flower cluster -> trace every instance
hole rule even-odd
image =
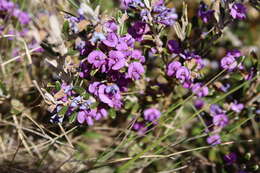
[[[0,0],[0,13],[5,13],[4,16],[0,15],[0,19],[2,17],[4,18],[10,16],[17,18],[20,23],[23,24],[28,24],[30,21],[31,20],[29,14],[19,9],[18,5],[11,1],[7,0]]]
[[[154,108],[147,108],[149,109],[145,109],[143,113],[143,118],[142,116],[143,120],[141,121],[135,122],[135,124],[133,126],[133,130],[137,131],[139,135],[143,135],[148,129],[152,125],[156,125],[157,123],[157,121],[156,120],[160,118],[161,114],[161,113],[158,109]]]
[[[90,9],[85,10],[82,8],[78,9],[78,16],[66,16],[67,24],[69,27],[69,38],[75,38],[73,46],[77,50],[76,73],[73,74],[77,80],[71,82],[71,85],[62,85],[60,90],[54,91],[54,97],[58,95],[56,107],[53,110],[54,115],[52,118],[53,122],[59,122],[65,118],[74,119],[81,124],[85,123],[89,125],[93,125],[95,120],[99,120],[105,117],[111,113],[138,117],[132,127],[139,135],[143,135],[152,127],[156,126],[159,122],[165,102],[163,97],[167,98],[169,103],[177,101],[172,98],[175,93],[175,86],[183,86],[182,90],[187,94],[192,94],[194,106],[198,110],[202,110],[204,114],[209,115],[211,125],[205,129],[209,135],[206,141],[211,145],[216,145],[221,143],[221,139],[220,132],[230,123],[228,113],[232,111],[236,113],[240,113],[244,107],[243,103],[238,103],[235,99],[225,107],[221,104],[211,104],[209,112],[205,111],[203,108],[212,97],[220,92],[227,92],[231,87],[228,81],[217,85],[217,89],[209,82],[205,82],[204,73],[208,73],[207,70],[211,68],[210,58],[204,54],[204,48],[210,49],[206,44],[210,36],[216,34],[214,30],[192,42],[193,38],[185,38],[181,37],[180,31],[176,31],[177,38],[171,38],[164,34],[164,30],[168,31],[167,26],[172,26],[178,18],[174,8],[169,8],[165,5],[163,0],[159,0],[150,4],[150,1],[132,0],[121,0],[121,7],[125,12],[124,14],[120,13],[118,18],[110,18],[106,16],[99,16],[87,18],[84,12],[92,13]],[[242,56],[239,50],[233,50],[227,52],[225,56],[220,60],[220,66],[216,65],[217,70],[223,69],[228,72],[234,72],[246,70],[240,62]],[[199,23],[202,27],[214,19],[215,11],[210,9],[202,2],[199,7],[198,17],[202,19],[204,23]],[[230,16],[240,16],[244,12],[234,3],[227,12],[227,19],[232,20]],[[246,78],[251,78],[255,74],[252,69],[252,74],[247,73]],[[217,29],[224,27],[220,23]],[[182,33],[185,37],[189,37],[187,33]],[[183,19],[182,28],[186,25]],[[82,91],[77,91],[80,86]],[[186,27],[181,30],[188,30]],[[203,42],[198,44],[199,41]]]
[[[207,8],[209,7],[203,2],[201,2],[199,6],[198,15],[202,20],[204,23],[208,23],[209,21],[213,19],[214,14],[215,10],[211,10]]]
[[[219,134],[218,134],[221,130],[222,129],[228,125],[229,121],[228,117],[225,110],[223,110],[220,106],[216,104],[212,104],[210,107],[210,114],[212,117],[212,124],[214,125],[213,129],[215,128],[214,132],[213,130],[213,135],[212,135],[207,138],[207,142],[212,145],[220,144],[221,143],[221,139]],[[238,103],[236,99],[235,101],[231,103],[229,109],[237,113],[239,113],[243,110],[244,106],[242,103]],[[211,140],[213,139],[216,139],[216,141]]]
[[[212,145],[216,145],[221,143],[221,139],[219,134],[218,133],[219,131],[227,125],[229,121],[225,111],[218,105],[216,104],[212,104],[210,107],[210,114],[212,117],[212,122],[214,126],[217,130],[214,131],[212,135],[211,135],[207,138],[207,142]]]
[[[246,7],[241,3],[231,3],[233,4],[229,4],[229,12],[230,16],[234,19],[238,19],[241,20],[246,18]],[[202,20],[204,23],[208,23],[213,20],[214,16],[215,10],[211,10],[204,2],[201,2],[199,6],[198,15]]]
[[[228,51],[226,55],[226,56],[221,59],[221,67],[226,70],[231,71],[232,71],[239,67],[236,59],[240,57],[241,55],[240,51],[236,50],[231,50],[233,51]]]
[[[169,53],[173,54],[175,57],[178,56],[181,58],[180,61],[174,61],[170,62],[167,66],[167,75],[170,77],[174,77],[186,88],[192,88],[193,92],[197,93],[198,97],[202,97],[207,95],[207,88],[203,87],[202,89],[204,93],[198,93],[202,90],[199,89],[201,84],[192,84],[195,78],[199,76],[198,72],[204,67],[204,63],[201,57],[195,53],[191,51],[189,51],[185,49],[183,50],[180,46],[177,40],[169,40],[167,45]]]
[[[67,112],[69,112],[68,116],[76,112],[78,122],[81,123],[85,122],[89,125],[93,125],[93,119],[97,120],[107,115],[107,109],[114,109],[118,110],[122,108],[124,97],[123,99],[122,92],[127,92],[129,84],[130,84],[137,80],[140,80],[145,71],[144,65],[145,61],[145,57],[142,55],[142,51],[134,47],[135,42],[139,39],[136,37],[134,38],[130,33],[137,33],[129,30],[129,34],[119,35],[118,32],[119,27],[117,23],[114,19],[109,19],[102,21],[102,25],[98,26],[99,30],[94,32],[86,39],[79,36],[75,43],[75,48],[79,51],[81,59],[78,68],[78,75],[81,79],[87,81],[87,89],[83,92],[91,96],[92,102],[88,100],[84,100],[82,96],[77,94],[70,96],[69,103],[81,103],[76,109],[69,107]],[[78,9],[79,17],[66,17],[69,23],[70,34],[76,34],[82,32],[79,28],[79,23],[85,21],[83,14]],[[142,30],[136,34],[142,34]],[[94,108],[91,108],[90,102],[92,104]],[[80,105],[84,103],[84,106]]]
[[[246,18],[246,7],[241,3],[233,3],[235,4],[230,4],[230,15],[233,16],[231,17],[235,19],[239,19],[241,20]]]
[[[99,120],[103,118],[107,117],[107,110],[102,107],[98,107],[92,106],[97,102],[94,98],[87,95],[86,94],[82,96],[79,93],[78,89],[71,84],[62,83],[58,91],[54,91],[54,98],[56,99],[56,103],[51,111],[53,115],[51,118],[51,122],[56,123],[58,123],[63,122],[64,118],[75,119],[77,118],[78,122],[82,124],[83,123],[85,122],[90,126],[94,124],[94,120]]]
[[[152,23],[161,24],[165,26],[171,26],[174,24],[178,17],[174,8],[169,8],[165,6],[164,1],[165,0],[159,0],[152,4],[150,9],[150,3],[147,7],[141,0],[121,0],[121,8],[124,9],[133,9],[138,10],[142,21],[148,23]]]

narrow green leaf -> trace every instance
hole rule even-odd
[[[62,32],[67,38],[69,35],[69,22],[67,21],[65,21],[62,28]]]
[[[64,106],[58,113],[58,115],[63,116],[65,115],[68,109],[68,106]]]
[[[71,116],[69,118],[69,123],[72,123],[76,120],[77,114],[76,112],[73,112]]]

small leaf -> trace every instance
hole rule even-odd
[[[77,54],[78,52],[78,51],[71,49],[69,49],[66,55],[69,56],[73,56]]]
[[[88,93],[84,93],[80,96],[83,96],[84,99],[88,100],[90,96],[90,94]]]
[[[82,94],[85,92],[85,89],[79,86],[74,86],[73,89],[75,92],[81,95]]]
[[[191,33],[192,28],[192,24],[190,22],[187,27],[187,29],[186,33],[187,37],[189,37]]]
[[[97,102],[93,103],[90,105],[91,110],[92,109],[98,108],[97,107],[99,103]]]
[[[112,107],[109,111],[109,116],[113,119],[115,119],[116,115],[116,113],[115,109],[112,109]]]
[[[77,112],[73,112],[71,116],[70,114],[69,121],[69,123],[73,123],[76,119],[77,115]]]
[[[177,22],[175,22],[174,27],[174,29],[179,39],[183,41],[185,38],[185,36],[182,32],[182,30],[180,24]]]
[[[57,91],[61,90],[61,85],[59,81],[56,81],[55,84],[55,90]]]
[[[66,106],[62,107],[62,109],[58,112],[58,116],[59,115],[63,117],[66,113],[68,109],[68,106]]]
[[[67,21],[65,21],[62,28],[62,32],[67,38],[69,35],[69,28],[70,30],[69,26],[69,22]]]

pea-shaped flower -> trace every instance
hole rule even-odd
[[[157,109],[153,108],[149,108],[149,109],[144,110],[144,119],[148,121],[153,122],[159,118],[161,114],[161,112]]]

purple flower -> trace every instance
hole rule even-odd
[[[172,76],[176,74],[177,70],[181,67],[182,67],[181,63],[177,61],[174,61],[170,63],[167,68],[167,74],[168,76]]]
[[[106,37],[106,39],[102,41],[106,46],[111,47],[116,47],[118,43],[118,38],[116,34],[112,32],[110,32]]]
[[[12,9],[16,8],[16,4],[15,4],[12,2],[7,1],[5,0],[1,0],[0,3],[0,10],[4,10],[2,11],[6,10],[7,11],[10,10],[14,10]]]
[[[70,107],[72,107],[72,109],[77,109],[75,108],[79,107],[80,103],[81,103],[83,98],[80,96],[76,96],[78,97],[73,98],[72,103],[71,101]]]
[[[77,115],[77,121],[81,124],[83,124],[85,122],[90,126],[92,126],[94,124],[93,117],[95,116],[96,112],[95,110],[89,110],[91,111],[87,110],[83,110],[85,111],[79,111]]]
[[[99,82],[94,82],[90,84],[88,88],[88,91],[93,94],[97,96],[98,94],[98,88],[101,83]]]
[[[81,78],[85,78],[89,76],[90,72],[90,67],[87,67],[90,65],[88,64],[84,61],[85,62],[80,62],[79,68],[80,70],[79,75]]]
[[[236,99],[234,102],[232,102],[230,107],[232,111],[233,110],[235,112],[239,113],[243,110],[244,106],[242,103],[238,103]]]
[[[98,87],[98,93],[99,99],[103,102],[107,104],[111,107],[119,109],[120,108],[122,104],[121,99],[121,94],[118,86],[116,85],[115,84],[106,86],[106,85],[103,84]]]
[[[204,101],[199,99],[196,99],[194,102],[194,104],[195,108],[199,110],[202,109],[203,105],[204,105]]]
[[[222,58],[221,61],[221,66],[222,68],[227,70],[230,71],[234,70],[237,66],[237,63],[234,57],[232,56],[226,56]]]
[[[235,49],[233,50],[231,50],[227,52],[227,56],[231,56],[235,58],[237,58],[243,55],[241,53],[239,50]]]
[[[102,108],[98,110],[94,118],[96,119],[94,120],[101,120],[99,119],[103,118],[107,117],[108,113],[106,109]]]
[[[123,36],[119,39],[125,42],[129,47],[133,48],[134,46],[135,39],[129,34],[127,34]]]
[[[248,73],[249,74],[247,74],[244,76],[245,80],[250,80],[255,76],[257,72],[256,68],[252,67],[251,67]]]
[[[136,50],[131,51],[131,56],[133,59],[140,60],[140,62],[144,63],[145,62],[145,58],[146,57],[142,56],[142,52],[139,50],[138,50],[134,49]]]
[[[213,10],[207,10],[208,8],[206,4],[202,2],[202,4],[201,2],[199,7],[198,14],[198,15],[202,20],[204,23],[207,23],[213,18],[214,14],[215,11]]]
[[[220,107],[220,106],[216,104],[212,104],[210,107],[210,112],[211,116],[214,116],[220,114],[225,113]]]
[[[130,64],[128,68],[128,78],[132,78],[134,80],[138,80],[142,77],[141,76],[144,72],[144,68],[141,63],[137,62],[134,62]]]
[[[158,23],[168,26],[172,26],[175,22],[177,20],[178,16],[175,11],[175,8],[168,8],[164,6],[164,2],[162,1],[160,1],[154,4],[153,9],[152,9],[155,14],[154,17],[155,22]]]
[[[228,83],[224,84],[220,87],[220,89],[221,91],[226,92],[227,92],[230,87],[230,84]]]
[[[237,19],[245,19],[246,17],[246,8],[243,4],[239,3],[235,3],[232,5],[230,5],[230,16],[231,14],[232,18]]]
[[[237,159],[237,155],[236,154],[232,152],[233,153],[226,154],[224,157],[224,159],[228,166],[229,165],[230,165],[234,163],[234,161],[235,163]]]
[[[120,2],[120,8],[125,9],[129,8],[129,4],[134,0],[120,0],[121,4]]]
[[[69,23],[69,27],[73,34],[74,33],[78,33],[79,32],[78,23],[80,20],[77,18],[73,16],[66,16],[66,18],[67,18]]]
[[[178,68],[176,74],[176,78],[180,80],[181,83],[185,83],[184,82],[189,80],[190,78],[190,72],[186,67],[182,66],[183,67]]]
[[[205,65],[205,61],[199,57],[200,58],[196,58],[195,61],[197,65],[196,64],[196,69],[199,70],[201,70]]]
[[[61,86],[61,87],[67,95],[68,96],[72,96],[74,93],[73,89],[72,91],[73,87],[72,84],[67,84],[63,82]]]
[[[133,126],[133,130],[137,131],[138,135],[142,136],[143,135],[144,135],[147,130],[147,128],[145,124],[146,123],[140,122],[136,122]]]
[[[141,18],[143,22],[148,22],[149,18],[148,15],[149,17],[149,11],[146,9],[142,9],[140,13]]]
[[[90,100],[82,100],[84,99],[80,100],[80,104],[79,109],[82,110],[89,110],[91,105],[93,102],[93,101],[89,99]]]
[[[150,49],[148,53],[148,57],[151,58],[156,58],[156,53],[158,52],[156,48],[155,49],[154,47]]]
[[[86,44],[86,42],[82,40],[78,40],[80,41],[76,41],[75,46],[76,49],[81,50],[85,48]]]
[[[216,114],[218,115],[214,115],[213,118],[213,124],[216,126],[223,128],[228,124],[228,117],[224,114]]]
[[[145,22],[138,21],[136,22],[135,22],[133,26],[132,26],[128,29],[128,33],[135,39],[138,41],[142,41],[143,35],[147,33],[149,31],[149,27],[148,26]]]
[[[127,44],[124,40],[120,38],[118,43],[116,47],[116,49],[123,52],[124,53],[126,53],[128,49],[128,45]]]
[[[157,109],[153,108],[149,108],[149,109],[144,110],[144,119],[148,121],[153,122],[159,118],[161,114],[161,112]]]
[[[129,3],[129,7],[133,8],[144,7],[144,5],[141,0],[131,0],[133,1]]]
[[[172,53],[179,54],[180,52],[180,46],[178,42],[179,41],[173,40],[169,40],[167,44],[167,47],[171,54]]]
[[[221,143],[221,137],[217,134],[213,135],[212,135],[207,138],[207,143],[213,146],[214,146]]]
[[[107,57],[104,53],[98,50],[96,50],[92,51],[88,56],[87,59],[89,63],[94,65],[94,67],[99,68],[103,67],[102,68],[102,72],[106,71],[105,70],[106,61]]]
[[[109,53],[109,57],[108,64],[109,68],[112,68],[114,70],[118,70],[124,67],[125,66],[125,62],[126,62],[124,54],[122,52],[118,51],[111,50]]]
[[[159,12],[166,8],[164,5],[164,0],[156,0],[158,1],[154,1],[152,5],[154,7],[153,11],[155,12]]]
[[[28,14],[29,13],[24,12],[20,12],[18,17],[18,21],[19,20],[21,24],[28,24],[30,21],[31,20]]]
[[[105,22],[104,26],[107,32],[117,32],[118,28],[118,27],[114,20],[110,20],[106,22]]]
[[[18,7],[18,5],[12,2],[10,2],[5,0],[1,0],[0,3],[0,11],[5,11],[10,14],[9,15],[13,16],[17,18],[21,24],[28,24],[30,21],[31,20],[28,13],[21,11]]]
[[[208,87],[206,86],[204,86],[200,83],[195,83],[197,84],[193,84],[192,89],[193,93],[194,93],[199,97],[204,97],[208,95]]]
[[[187,51],[189,50],[184,50],[184,52],[180,53],[180,57],[181,57],[185,60],[197,59],[195,60],[200,59],[201,59],[201,57],[193,52]]]
[[[92,38],[90,40],[91,43],[94,44],[99,41],[102,41],[106,39],[106,38],[103,33],[98,32],[94,32]]]

